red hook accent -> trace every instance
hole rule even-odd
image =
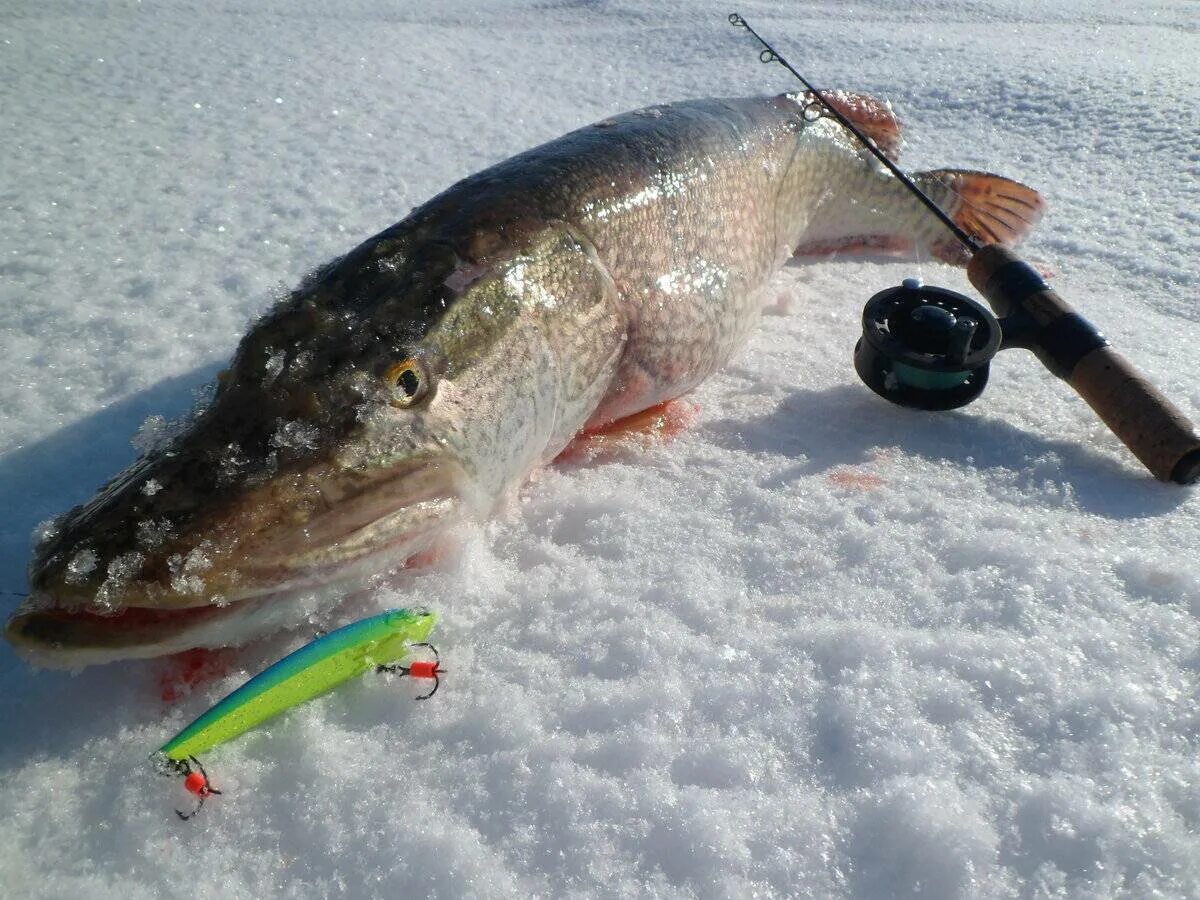
[[[410,664],[408,673],[411,677],[428,679],[436,677],[439,671],[439,667],[437,661],[417,661]]]
[[[435,659],[414,661],[407,666],[399,665],[382,665],[377,667],[377,671],[385,671],[415,678],[430,679],[434,681],[433,688],[427,693],[416,697],[417,700],[426,700],[433,696],[437,691],[440,684],[440,674],[447,671],[440,666],[440,656],[437,650],[431,643],[425,642],[413,643],[412,647],[427,647],[433,654]]]
[[[187,791],[200,796],[206,796],[210,791],[206,777],[198,771],[193,771],[187,775],[184,781],[184,786]]]
[[[190,793],[194,794],[198,799],[196,807],[188,813],[175,809],[176,813],[181,820],[188,820],[198,813],[202,807],[206,798],[212,795],[219,795],[223,792],[212,787],[203,767],[195,756],[190,756],[185,760],[162,760],[163,774],[178,774],[184,776],[183,787]]]

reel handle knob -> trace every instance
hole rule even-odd
[[[1157,479],[1190,485],[1200,479],[1200,437],[1193,423],[1091,325],[1042,280],[1036,271],[1008,249],[994,243],[976,251],[966,270],[971,283],[986,297],[1005,322],[1005,346],[1023,346],[1033,351],[1048,369],[1071,386]]]

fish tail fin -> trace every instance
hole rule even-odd
[[[817,231],[806,235],[793,252],[796,258],[827,258],[832,256],[909,258],[925,253],[951,265],[965,266],[971,257],[966,248],[895,179],[890,179],[898,196],[903,194],[903,214],[896,208],[881,210],[868,204],[853,204],[823,218]],[[940,169],[915,173],[911,179],[963,230],[985,244],[997,243],[1009,247],[1017,245],[1041,219],[1046,203],[1037,190],[1005,177],[973,170]],[[898,148],[899,125],[878,106],[866,105],[860,95],[839,96],[839,111],[856,109],[854,119],[858,126],[873,120],[872,140],[887,147],[891,158]],[[896,143],[888,144],[885,137],[890,134]]]
[[[1010,247],[1019,243],[1040,219],[1045,207],[1045,201],[1037,191],[1021,183],[993,174],[968,170],[939,169],[914,174],[913,180],[965,231],[987,244],[996,243]],[[930,251],[936,258],[953,265],[965,266],[971,255],[955,237],[944,233],[943,225],[933,223],[940,232],[930,243]]]

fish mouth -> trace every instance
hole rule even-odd
[[[93,611],[55,608],[51,597],[34,594],[10,619],[5,628],[5,636],[18,652],[32,663],[50,668],[74,668],[122,659],[148,658],[178,652],[198,646],[215,646],[214,640],[242,620],[266,598],[247,600],[223,606],[210,605],[172,609],[126,607],[109,615]]]
[[[240,569],[255,581],[273,583],[283,580],[324,580],[324,574],[357,560],[406,550],[463,516],[466,477],[461,465],[444,459],[412,459],[374,475],[363,476],[352,470],[344,477],[314,479],[308,492],[317,510],[304,513],[294,523],[273,528],[263,536],[245,556]]]
[[[410,461],[377,474],[313,480],[308,494],[317,494],[317,511],[301,516],[271,515],[274,525],[235,544],[233,552],[213,555],[218,565],[204,576],[211,588],[188,594],[166,590],[165,585],[133,583],[126,599],[102,610],[57,596],[53,590],[35,591],[14,613],[5,627],[5,637],[27,661],[49,668],[75,668],[123,659],[150,658],[194,648],[238,645],[293,624],[308,614],[325,611],[373,575],[398,566],[429,549],[444,532],[465,518],[464,472],[455,462]],[[287,497],[267,491],[254,499],[256,503],[286,502]],[[227,527],[236,530],[238,519],[235,515]]]

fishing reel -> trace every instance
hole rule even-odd
[[[873,295],[863,311],[863,333],[855,348],[855,368],[873,392],[898,405],[929,410],[947,410],[964,406],[978,397],[987,384],[991,359],[1002,349],[1026,348],[1053,374],[1071,386],[1158,479],[1185,485],[1200,482],[1200,434],[1190,420],[1109,344],[1107,339],[1047,285],[1039,273],[1004,247],[991,245],[976,250],[968,266],[968,277],[998,313],[961,294],[912,279]]]
[[[991,360],[1002,346],[1003,334],[1000,322],[985,306],[961,294],[942,288],[923,285],[919,279],[908,278],[901,285],[877,293],[868,301],[863,314],[863,333],[854,350],[855,368],[864,383],[880,396],[901,406],[930,410],[946,410],[961,407],[976,399],[987,384]]]

